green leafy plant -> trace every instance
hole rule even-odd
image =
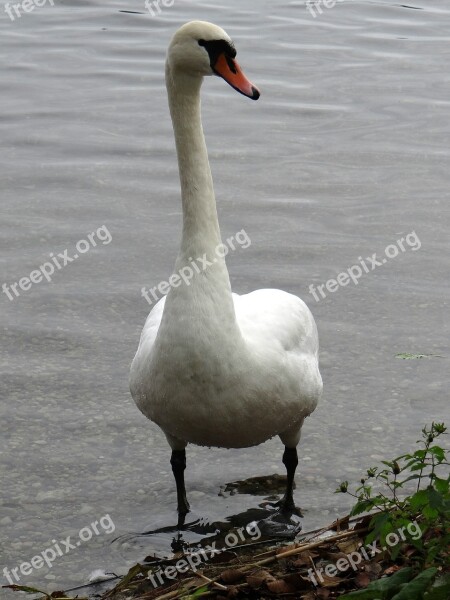
[[[434,567],[429,568],[414,577],[412,567],[407,567],[400,570],[390,577],[377,580],[370,583],[365,589],[356,591],[346,594],[340,596],[341,600],[448,600],[448,594],[449,590],[448,583],[443,585],[434,582],[438,570]]]
[[[420,448],[411,454],[404,454],[391,461],[382,461],[384,466],[381,470],[376,467],[369,469],[358,487],[352,492],[347,481],[342,482],[336,492],[346,493],[356,498],[356,503],[351,512],[353,516],[365,513],[373,513],[369,526],[369,534],[366,540],[368,544],[378,539],[380,544],[393,560],[397,559],[406,546],[413,546],[415,550],[408,562],[415,567],[415,572],[428,567],[445,568],[449,560],[450,532],[450,506],[448,464],[446,451],[435,443],[436,439],[446,434],[447,429],[444,423],[432,423],[428,429],[426,425],[422,430],[422,439],[418,441]],[[411,523],[421,528],[412,527]],[[409,489],[411,494],[405,495]]]
[[[37,594],[42,594],[41,598],[36,600],[74,600],[76,599],[71,599],[63,592],[53,592],[51,595],[43,591],[33,587],[12,584],[12,585],[1,586],[2,588],[9,589],[19,592],[36,595]],[[82,598],[77,596],[77,600],[88,600],[88,598]]]

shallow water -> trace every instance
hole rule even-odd
[[[142,537],[136,534],[175,524],[175,494],[165,437],[135,407],[127,388],[128,371],[149,306],[140,295],[141,288],[154,286],[171,275],[180,233],[178,177],[163,78],[165,50],[172,31],[185,21],[199,18],[219,23],[234,37],[241,65],[263,94],[257,103],[246,100],[217,79],[205,81],[203,92],[204,125],[214,177],[223,239],[245,228],[252,245],[229,254],[228,263],[234,290],[243,293],[259,287],[279,287],[300,295],[311,307],[319,328],[324,395],[320,406],[304,426],[295,498],[304,510],[304,530],[329,522],[349,508],[347,499],[332,492],[342,479],[358,481],[367,466],[412,448],[422,425],[448,416],[448,249],[450,8],[445,0],[413,0],[408,6],[389,1],[345,1],[312,17],[302,1],[231,1],[224,4],[177,1],[153,19],[142,2],[75,1],[49,3],[11,22],[0,5],[3,63],[1,70],[2,225],[2,281],[11,285],[65,249],[73,256],[76,242],[104,227],[110,233],[77,259],[11,300],[1,293],[2,345],[0,428],[1,478],[0,569],[15,567],[69,536],[76,541],[79,530],[108,514],[116,527],[113,534],[104,530],[57,559],[53,567],[36,569],[18,582],[51,590],[81,585],[95,567],[120,573],[147,553],[170,551],[170,534]],[[194,514],[208,524],[257,507],[263,498],[248,494],[218,495],[222,485],[240,479],[283,472],[281,443],[276,439],[246,451],[188,447],[187,486]],[[310,291],[375,253],[387,261],[362,276],[316,301]],[[400,351],[444,356],[411,361],[394,358]],[[386,258],[384,248],[396,245],[398,256]]]

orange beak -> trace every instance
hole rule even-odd
[[[219,55],[219,56],[213,68],[213,70],[216,74],[224,79],[229,85],[242,94],[256,101],[260,96],[260,92],[245,76],[236,61],[232,58],[224,53]]]

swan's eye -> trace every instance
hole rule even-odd
[[[222,39],[214,40],[207,40],[201,39],[197,41],[199,45],[205,47],[205,48],[209,55],[211,68],[213,68],[216,63],[219,56],[223,53],[226,57],[235,58],[236,56],[236,50],[234,46],[231,42]]]

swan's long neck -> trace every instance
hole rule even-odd
[[[189,290],[178,288],[171,290],[172,296],[184,296],[190,299],[196,294],[195,304],[203,303],[205,308],[208,304],[231,323],[235,323],[235,315],[228,272],[224,260],[216,251],[221,239],[212,178],[201,120],[200,89],[203,78],[186,75],[180,72],[172,73],[169,65],[166,63],[166,83],[177,151],[181,188],[183,219],[183,227],[181,244],[175,268],[177,273],[184,267],[191,266],[193,261],[202,269],[202,273],[192,279]],[[211,264],[204,271],[201,261],[206,257]]]
[[[183,230],[181,248],[181,253],[194,258],[212,250],[221,242],[212,178],[201,120],[200,99],[200,90],[202,78],[179,74],[174,78],[168,66],[166,66],[166,82],[168,93],[170,110],[173,124],[179,167],[183,214]]]

